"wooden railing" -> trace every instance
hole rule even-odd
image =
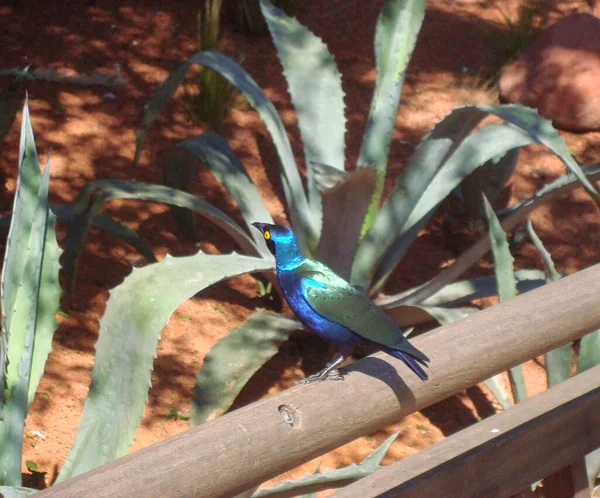
[[[422,382],[407,370],[402,363],[385,354],[377,354],[352,364],[344,382],[326,382],[296,387],[252,404],[43,491],[40,498],[59,497],[220,497],[233,496],[313,458],[472,386],[493,375],[600,328],[600,264],[588,269],[418,337],[412,342],[431,358],[430,381]],[[559,452],[547,431],[563,432],[562,422],[569,421],[572,443],[577,432],[598,431],[598,415],[582,426],[581,418],[570,418],[570,407],[579,406],[576,417],[582,417],[587,406],[597,415],[597,387],[600,383],[596,369],[489,420],[500,420],[506,439],[514,444],[527,433],[530,422],[536,427],[529,442],[540,446],[512,457],[520,459],[519,468],[509,466],[503,476],[509,494],[525,488],[529,475],[521,471],[520,467],[538,467],[540,473],[550,473],[581,459],[598,441],[580,432],[577,441],[587,440],[561,460],[545,465],[552,452]],[[482,472],[476,479],[488,480],[487,472],[497,471],[504,462],[488,460],[504,455],[495,452],[494,445],[504,438],[485,440],[485,430],[491,422],[485,421],[469,429],[476,437],[468,444],[463,459],[452,445],[461,434],[435,445],[447,449],[446,465],[454,466],[455,471],[448,473],[434,461],[427,463],[427,455],[437,454],[435,449],[421,451],[419,463],[410,464],[405,474],[413,487],[417,481],[447,483],[469,478],[475,465],[481,465]],[[350,489],[338,491],[340,496],[378,496],[387,492],[380,490],[376,494],[353,493]],[[385,477],[382,471],[352,486],[367,485]],[[468,496],[429,492],[401,496]],[[571,388],[581,390],[572,399],[560,397]],[[495,487],[489,488],[490,496],[510,496]],[[403,485],[399,480],[387,480],[388,490]],[[513,475],[517,486],[507,486]],[[425,464],[434,465],[427,471]]]

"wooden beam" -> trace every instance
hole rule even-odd
[[[582,456],[570,465],[559,470],[543,480],[545,494],[546,498],[590,498],[591,494],[586,467],[585,458]]]
[[[600,365],[536,396],[455,434],[423,450],[334,493],[335,498],[400,496],[410,498],[445,496],[467,498],[510,497],[546,476],[553,474],[551,481],[544,480],[545,495],[549,498],[582,498],[586,497],[587,481],[583,456],[600,446],[600,431],[596,429],[600,423]]]
[[[597,304],[600,278],[600,264],[418,337],[412,341],[431,358],[430,381],[422,382],[399,361],[382,352],[350,365],[350,372],[343,382],[325,382],[294,387],[134,453],[43,491],[39,498],[82,496],[106,497],[110,496],[179,497],[211,497],[232,496],[335,448],[472,386],[493,375],[573,340],[600,327],[600,308]]]

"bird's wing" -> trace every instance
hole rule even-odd
[[[428,361],[427,356],[410,344],[390,317],[363,294],[337,275],[327,267],[317,262],[308,260],[298,267],[296,271],[301,278],[303,294],[306,301],[316,312],[329,320],[339,324],[359,335],[378,344],[403,351],[424,361]]]

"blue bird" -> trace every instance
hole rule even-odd
[[[426,366],[429,358],[411,344],[403,335],[391,318],[387,315],[365,295],[336,274],[324,264],[304,257],[300,249],[293,231],[286,226],[255,222],[253,226],[260,230],[268,248],[275,258],[277,278],[284,296],[290,307],[305,327],[323,339],[336,345],[340,354],[321,371],[300,381],[306,383],[330,379],[338,380],[343,378],[336,368],[352,353],[356,346],[374,343],[387,353],[401,360],[423,381],[429,378],[421,365]]]

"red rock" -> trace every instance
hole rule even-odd
[[[543,32],[537,40],[531,44],[520,58],[505,70],[499,81],[501,99],[522,104],[538,109],[539,113],[552,121],[556,127],[579,131],[600,130],[600,19],[590,14],[579,13],[566,16]]]

